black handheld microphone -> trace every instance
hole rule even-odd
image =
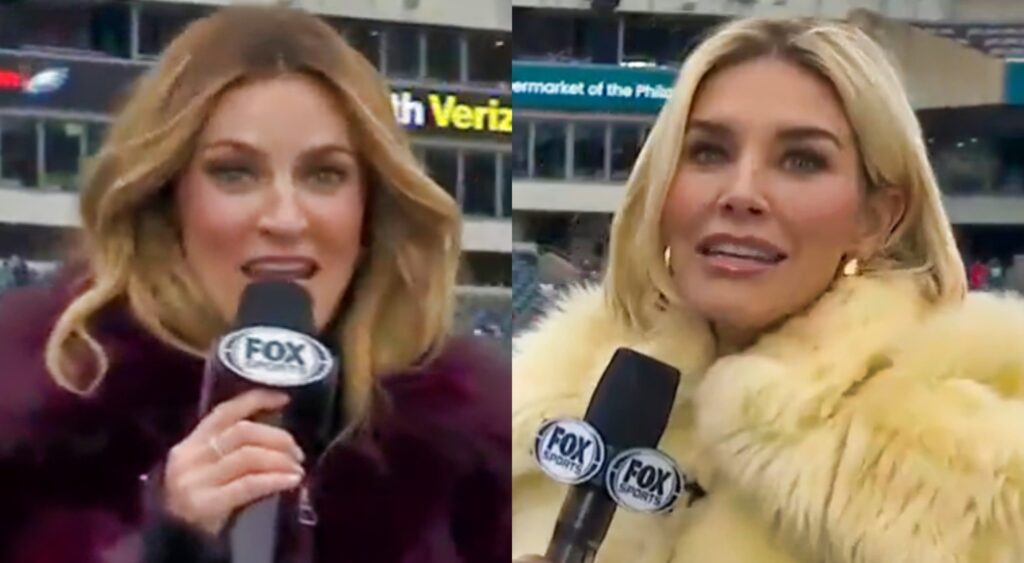
[[[680,376],[679,371],[669,365],[629,349],[617,350],[593,394],[583,421],[565,419],[548,422],[538,435],[534,453],[545,472],[560,481],[572,484],[560,511],[545,557],[552,563],[589,563],[593,561],[611,523],[619,502],[630,508],[652,512],[668,509],[678,496],[682,479],[672,460],[654,450],[664,432],[675,398]]]
[[[292,398],[282,412],[259,418],[258,422],[274,425],[288,430],[305,453],[316,452],[329,433],[333,420],[338,381],[336,363],[329,350],[312,336],[315,332],[311,297],[300,285],[287,281],[259,281],[247,286],[242,296],[233,330],[217,341],[206,364],[200,409],[204,415],[219,403],[252,389],[266,388],[287,393]],[[279,563],[290,546],[284,545],[284,530],[296,524],[286,520],[299,511],[297,493],[293,492],[268,496],[238,511],[227,526],[233,563]]]

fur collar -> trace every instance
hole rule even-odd
[[[536,474],[529,450],[537,426],[546,418],[581,415],[606,364],[617,347],[628,346],[680,367],[683,377],[663,448],[672,432],[693,434],[691,439],[671,441],[672,454],[715,494],[716,485],[732,487],[755,508],[763,525],[792,550],[813,561],[973,561],[975,557],[1009,556],[1024,543],[1024,514],[1019,507],[1024,490],[1024,308],[1017,297],[973,294],[960,305],[941,309],[923,301],[911,280],[858,278],[841,281],[808,310],[792,318],[741,353],[714,359],[711,334],[704,322],[687,312],[671,311],[644,335],[623,325],[609,311],[598,288],[575,289],[536,329],[517,340],[513,382],[513,479]]]

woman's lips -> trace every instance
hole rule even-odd
[[[244,274],[252,279],[265,280],[308,280],[318,272],[319,266],[314,260],[300,257],[268,257],[247,261],[241,268]]]
[[[741,236],[729,233],[716,233],[700,239],[695,250],[699,260],[715,276],[734,278],[745,278],[761,274],[776,267],[789,257],[786,253],[766,239],[753,236]]]
[[[769,271],[777,267],[780,262],[774,262],[728,255],[724,254],[713,254],[709,255],[701,255],[700,258],[713,275],[732,278],[743,278],[755,276]]]

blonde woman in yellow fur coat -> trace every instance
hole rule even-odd
[[[963,271],[916,119],[898,78],[882,50],[858,29],[842,24],[803,20],[741,20],[727,25],[703,43],[688,60],[629,180],[626,201],[614,220],[609,268],[602,287],[574,291],[534,330],[518,339],[513,371],[513,559],[545,552],[565,490],[535,468],[529,448],[544,419],[582,415],[597,381],[616,347],[628,346],[677,366],[684,375],[661,447],[707,494],[665,515],[618,512],[597,558],[598,563],[1007,563],[1024,561],[1024,309],[1016,298],[966,294]]]

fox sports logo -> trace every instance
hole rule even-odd
[[[567,418],[549,421],[542,426],[535,439],[534,450],[534,457],[540,468],[550,477],[559,482],[572,485],[585,482],[596,476],[603,466],[606,455],[606,448],[602,438],[596,429],[585,421]]]
[[[672,459],[659,451],[647,448],[635,448],[622,451],[610,462],[606,478],[606,487],[609,494],[616,503],[625,508],[636,512],[657,513],[671,510],[680,496],[681,490],[686,478]]]
[[[305,334],[277,327],[255,326],[236,331],[223,338],[218,347],[218,357],[222,363],[237,374],[258,384],[275,387],[289,387],[302,386],[322,379],[328,375],[333,367],[334,361],[326,347],[315,339]]]

